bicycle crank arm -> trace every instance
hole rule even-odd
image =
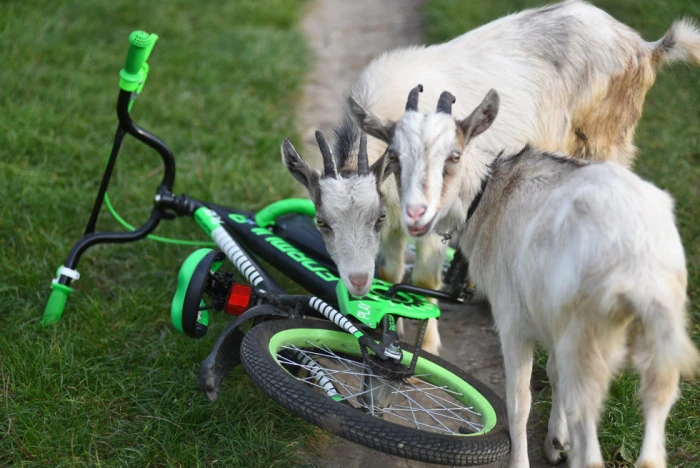
[[[216,401],[221,383],[234,368],[240,364],[240,346],[245,334],[238,327],[247,321],[258,316],[270,315],[288,318],[289,314],[278,309],[270,304],[263,304],[252,308],[242,314],[232,321],[219,337],[210,353],[200,366],[199,381],[200,387],[210,401]]]

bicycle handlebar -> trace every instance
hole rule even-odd
[[[175,176],[175,163],[173,154],[166,144],[157,137],[134,123],[129,113],[134,97],[143,89],[149,70],[147,61],[159,36],[138,30],[132,32],[129,37],[130,44],[124,67],[120,72],[120,90],[117,102],[117,114],[119,122],[112,149],[84,235],[72,248],[64,267],[74,271],[84,251],[94,245],[104,243],[121,243],[134,241],[145,237],[152,232],[166,215],[166,210],[171,209],[177,213],[188,212],[192,207],[182,203],[186,201],[177,197],[173,197],[171,193]],[[155,202],[149,218],[142,226],[129,232],[95,232],[95,226],[123,139],[126,133],[154,149],[160,154],[164,165],[164,174],[156,196],[167,198],[166,202]],[[61,317],[68,297],[72,291],[70,287],[71,281],[77,279],[59,272],[52,286],[52,292],[45,309],[42,324],[56,323]]]

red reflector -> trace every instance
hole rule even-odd
[[[247,310],[250,304],[250,300],[252,295],[252,288],[249,286],[238,284],[234,284],[230,290],[225,311],[225,313],[238,316]]]

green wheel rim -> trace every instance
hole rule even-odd
[[[487,399],[476,389],[453,373],[437,364],[423,358],[419,357],[416,367],[416,375],[426,374],[431,377],[422,379],[439,387],[446,386],[460,396],[452,396],[462,403],[473,408],[480,413],[483,427],[480,431],[466,434],[458,434],[467,437],[479,436],[490,432],[497,424],[497,413]],[[307,348],[311,346],[327,347],[331,350],[342,350],[342,354],[360,356],[359,346],[356,338],[344,332],[320,329],[296,328],[281,331],[272,336],[269,343],[270,353],[281,366],[277,357],[278,351],[284,347]],[[408,365],[413,357],[412,353],[404,350],[402,363]]]

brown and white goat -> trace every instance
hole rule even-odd
[[[380,277],[395,284],[403,279],[406,227],[401,218],[409,207],[414,219],[423,219],[428,197],[434,201],[445,197],[428,179],[423,190],[427,199],[412,207],[400,206],[394,176],[382,183],[380,195],[373,191],[380,179],[392,172],[383,170],[386,141],[390,141],[398,118],[405,112],[405,95],[419,82],[427,87],[418,109],[434,108],[440,90],[451,89],[457,96],[456,113],[466,115],[491,87],[501,93],[501,118],[469,151],[484,153],[517,151],[528,143],[550,151],[563,151],[582,158],[614,160],[629,167],[634,157],[633,137],[647,90],[653,83],[656,70],[663,64],[681,60],[700,62],[700,34],[689,22],[677,21],[662,39],[653,43],[645,42],[638,33],[591,4],[573,0],[506,16],[469,32],[449,42],[427,47],[411,47],[385,53],[367,66],[352,89],[343,120],[336,127],[332,160],[325,163],[332,173],[325,175],[309,167],[291,145],[282,146],[282,157],[290,172],[308,189],[315,203],[325,242],[346,286],[354,294],[362,295],[369,289],[378,253]],[[436,289],[440,287],[445,245],[435,233],[417,238],[417,257],[413,272],[413,284]],[[374,137],[368,141],[369,161],[374,168],[365,175],[355,174],[361,132],[356,121]],[[436,354],[440,344],[436,321],[432,320],[427,330],[423,348]],[[463,222],[464,208],[455,212],[455,225]],[[413,222],[411,228],[421,227]]]
[[[415,220],[408,209],[404,214],[406,224],[424,235],[441,227],[457,211],[463,214],[459,247],[470,260],[469,271],[490,302],[500,340],[505,363],[507,404],[512,448],[510,466],[516,468],[528,467],[526,427],[531,404],[530,383],[535,342],[551,350],[547,370],[552,387],[552,411],[544,451],[551,462],[560,462],[563,448],[570,445],[569,461],[573,468],[604,468],[597,436],[597,424],[611,379],[628,360],[640,375],[645,432],[637,467],[658,468],[666,466],[664,424],[677,395],[680,374],[693,375],[700,363],[700,355],[688,335],[686,317],[687,274],[682,243],[675,224],[672,197],[615,162],[592,162],[526,147],[518,153],[462,155],[472,139],[475,146],[490,133],[489,127],[500,119],[498,94],[493,89],[476,109],[464,119],[455,120],[450,113],[454,97],[445,91],[439,100],[437,112],[426,115],[410,108],[394,126],[388,151],[393,154],[401,177],[400,198],[406,208],[426,203],[424,219]],[[385,131],[370,127],[366,129],[380,136]],[[438,196],[426,193],[428,185]]]

